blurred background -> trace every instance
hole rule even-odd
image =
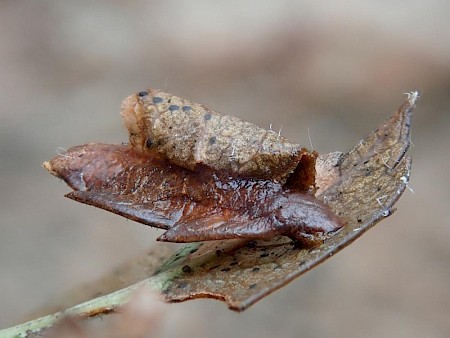
[[[220,112],[239,116],[260,126],[282,131],[282,135],[309,147],[308,128],[314,149],[322,153],[349,149],[386,119],[407,97],[402,93],[417,89],[422,95],[413,118],[413,170],[410,185],[416,193],[407,190],[397,205],[398,211],[330,260],[242,313],[230,312],[220,301],[202,300],[167,306],[159,337],[183,336],[310,337],[450,337],[450,191],[449,187],[450,101],[450,2],[437,0],[320,2],[314,1],[170,1],[2,1],[0,8],[0,329],[22,322],[27,314],[57,298],[61,293],[81,283],[95,280],[120,264],[158,244],[154,239],[162,232],[62,197],[70,189],[41,168],[41,163],[57,155],[57,149],[92,142],[119,143],[128,141],[119,113],[121,101],[130,94],[152,86],[204,104]]]

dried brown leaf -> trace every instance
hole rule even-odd
[[[314,197],[311,193],[299,190],[306,187],[305,182],[309,182],[309,171],[314,164],[315,155],[304,154],[293,174],[296,179],[283,185],[277,181],[234,177],[225,172],[217,172],[205,166],[193,171],[177,166],[153,153],[141,153],[130,146],[99,144],[89,144],[69,149],[63,156],[58,156],[45,165],[52,173],[66,181],[75,191],[66,196],[77,201],[104,209],[142,223],[167,230],[158,240],[177,242],[188,242],[240,238],[267,239],[279,235],[284,235],[307,245],[315,245],[342,226],[342,222],[330,211],[328,206]]]
[[[174,302],[203,297],[215,298],[226,301],[230,308],[238,311],[243,310],[258,300],[284,285],[333,255],[346,246],[382,219],[392,214],[394,204],[404,191],[409,179],[411,163],[411,158],[404,156],[410,144],[409,136],[411,115],[417,99],[417,94],[413,92],[395,114],[347,154],[334,153],[320,158],[316,165],[318,192],[317,197],[326,203],[346,223],[345,227],[316,247],[312,248],[300,248],[284,237],[278,237],[273,240],[231,240],[189,244],[167,262],[150,279],[168,276],[161,291],[167,301]],[[80,179],[72,181],[73,175],[80,175],[80,168],[71,168],[65,179],[74,189],[80,189]],[[154,218],[165,228],[170,227],[171,218],[155,212]],[[110,210],[115,211],[128,201],[118,199]],[[137,211],[131,218],[142,221],[143,216]],[[47,165],[48,169],[55,171],[55,167]],[[109,197],[103,196],[102,204]],[[144,215],[146,220],[150,215]]]

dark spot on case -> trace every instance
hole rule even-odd
[[[174,111],[179,109],[179,106],[177,105],[170,105],[168,109],[171,111]]]
[[[152,139],[148,138],[146,141],[146,146],[147,148],[151,148],[152,147],[154,143],[153,143]]]
[[[144,97],[148,95],[148,92],[146,91],[142,91],[138,93],[139,98],[140,97]]]
[[[182,109],[183,112],[187,112],[191,110],[191,107],[189,106],[183,106]]]
[[[163,100],[161,97],[153,97],[152,100],[153,104],[158,104],[164,101]]]

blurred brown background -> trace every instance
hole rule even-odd
[[[165,328],[159,336],[274,337],[450,337],[450,192],[449,188],[450,156],[450,2],[436,0],[331,2],[299,1],[86,1],[0,1],[0,325],[1,329],[20,322],[28,314],[77,284],[93,280],[157,243],[153,240],[161,232],[64,198],[69,189],[39,166],[56,154],[57,149],[95,141],[115,144],[128,141],[118,112],[123,97],[147,87],[161,88],[228,114],[234,114],[268,129],[269,124],[291,139],[309,146],[308,127],[314,148],[320,152],[346,151],[390,115],[405,98],[404,91],[419,90],[422,96],[414,116],[411,153],[414,159],[411,186],[416,193],[406,192],[397,205],[398,211],[332,259],[240,314],[229,312],[221,302],[202,300],[169,306],[163,318]]]

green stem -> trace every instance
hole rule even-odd
[[[125,304],[133,294],[136,289],[146,286],[155,291],[161,292],[165,287],[175,276],[181,272],[180,268],[162,272],[147,279],[107,295],[101,296],[77,305],[66,310],[49,315],[0,331],[0,338],[6,338],[27,337],[32,334],[38,335],[53,325],[62,317],[66,315],[72,315],[84,318],[92,318],[98,315],[114,311]]]

